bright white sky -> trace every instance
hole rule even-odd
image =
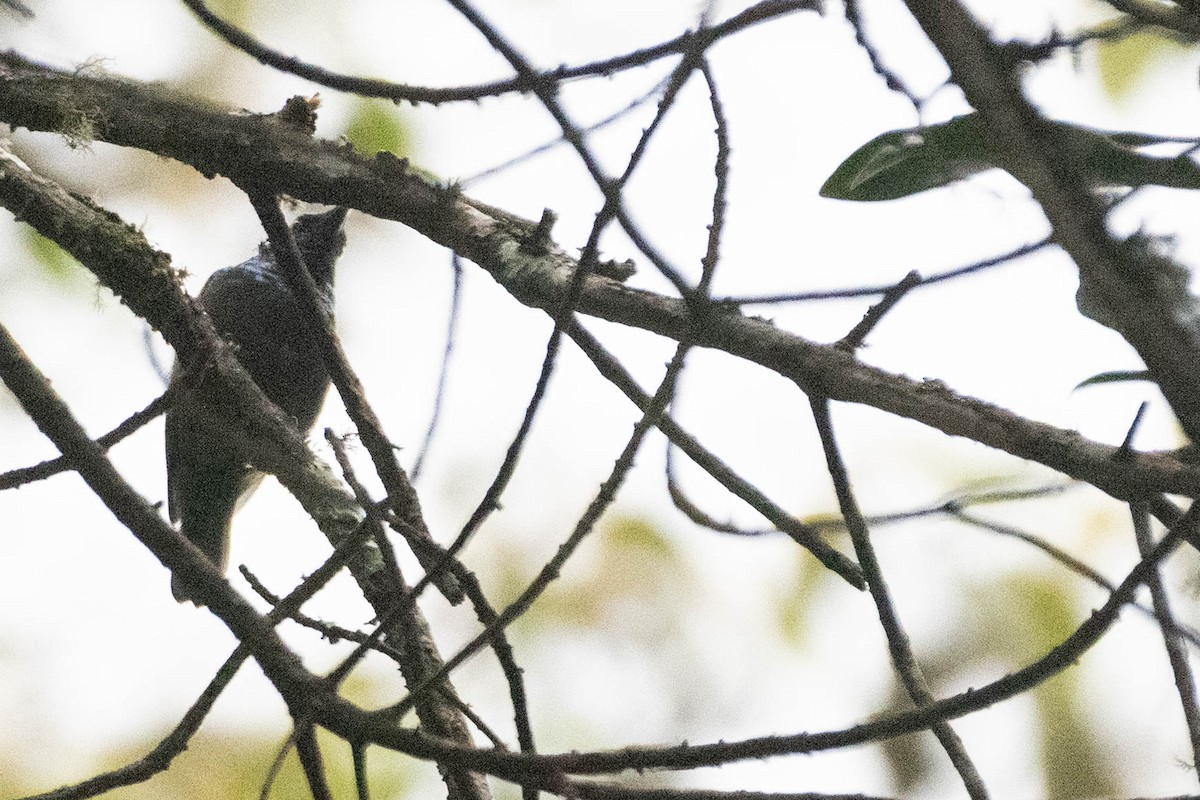
[[[896,281],[913,267],[929,274],[1037,240],[1046,229],[1017,184],[1002,174],[896,203],[869,206],[820,200],[815,191],[843,157],[874,134],[917,123],[912,109],[874,76],[835,7],[824,20],[809,13],[747,31],[712,52],[734,149],[730,219],[716,293],[741,295]],[[192,700],[231,648],[228,632],[207,615],[171,601],[167,574],[69,474],[0,496],[0,731],[0,747],[45,765],[47,786],[84,776],[94,749],[167,727]],[[729,731],[701,713],[695,729],[680,733],[676,711],[647,707],[654,697],[611,698],[613,656],[570,642],[530,668],[535,707],[549,718],[565,704],[590,727],[575,747],[810,730],[853,724],[872,712],[889,683],[867,600],[814,626],[810,653],[799,660],[750,622],[792,576],[795,562],[786,542],[726,541],[694,530],[670,506],[663,489],[661,439],[654,438],[621,496],[620,509],[651,519],[688,546],[689,565],[705,584],[705,636],[730,636],[729,661],[698,667],[719,684],[745,680],[762,688],[722,699],[740,714]],[[1103,370],[1138,368],[1135,356],[1117,337],[1075,314],[1073,267],[1055,254],[906,299],[873,337],[864,357],[895,372],[942,379],[953,388],[1104,441],[1119,441],[1147,388],[1129,385],[1071,394],[1078,381]],[[355,216],[339,271],[340,330],[389,433],[411,463],[430,412],[450,284],[447,255],[397,225]],[[520,307],[470,264],[465,305],[441,439],[419,487],[433,530],[448,540],[492,477],[529,398],[550,327],[542,314]],[[215,70],[227,103],[264,113],[314,86],[267,70],[215,43],[179,4],[106,0],[38,3],[32,23],[0,14],[0,42],[32,58],[69,67],[94,58],[110,72],[211,95]],[[22,227],[0,214],[0,317],[96,435],[113,427],[163,388],[145,360],[141,324],[103,290],[50,286],[26,262]],[[19,133],[13,141],[34,167],[58,176],[124,216],[189,271],[194,292],[213,269],[245,259],[261,237],[248,205],[234,188],[148,156],[117,157],[106,144],[70,151],[49,137]],[[454,85],[508,75],[500,60],[442,2],[276,3],[248,22],[264,41],[328,67],[415,84]],[[576,352],[567,352],[519,474],[487,536],[517,540],[529,570],[562,539],[610,467],[637,416]],[[696,352],[682,387],[681,420],[734,466],[800,515],[834,507],[803,398],[774,376],[715,354]],[[837,408],[841,434],[868,512],[913,507],[987,477],[1027,486],[1047,478],[1043,471],[860,408]],[[706,94],[693,81],[629,191],[632,212],[667,256],[697,275],[711,199],[712,124]],[[667,39],[693,24],[696,2],[522,2],[488,2],[486,12],[537,64],[577,63]],[[556,132],[535,101],[510,98],[407,111],[417,134],[414,161],[445,177],[470,175],[550,138]],[[1183,136],[1198,130],[1195,53],[1148,77],[1134,100],[1115,107],[1099,97],[1086,57],[1078,74],[1065,59],[1042,72],[1029,91],[1054,117]],[[483,200],[535,219],[546,206],[561,215],[554,237],[567,248],[582,246],[600,203],[576,158],[564,148],[467,190]],[[326,546],[285,493],[270,481],[235,522],[232,564],[248,563],[270,586],[283,587],[321,562]],[[1129,790],[1148,795],[1194,790],[1174,760],[1188,758],[1172,697],[1118,695],[1100,667],[1109,725],[1136,725],[1150,760],[1130,763]],[[888,792],[879,758],[857,752],[722,770],[704,778],[721,787]],[[957,568],[982,581],[968,549],[942,566],[910,547],[886,552],[919,647],[935,645],[943,604],[960,602],[928,572],[953,582]],[[1001,796],[1032,796],[1039,788],[1020,769],[1032,746],[995,732],[1027,721],[1028,707],[1012,705],[959,724],[964,736],[981,738],[981,767]],[[1024,519],[1121,576],[1129,555],[1088,530],[1112,528],[1120,509],[1093,501],[1087,508],[1037,509]],[[886,54],[920,92],[933,91],[945,73],[897,2],[863,2]],[[1178,235],[1176,254],[1188,264],[1200,260],[1196,239],[1181,228],[1198,210],[1182,192],[1146,192],[1120,224]],[[608,115],[663,76],[658,67],[569,87],[564,101],[581,124]],[[279,705],[252,670],[241,676],[214,714],[214,723],[282,730]],[[817,341],[837,339],[862,315],[865,303],[751,309]],[[165,498],[160,421],[112,453],[125,475],[153,501]],[[53,449],[0,391],[0,471],[54,456]],[[673,348],[648,335],[592,325],[649,387]],[[1077,4],[993,3],[1001,35],[1043,36],[1048,21],[1078,18]],[[591,139],[614,174],[653,112],[650,107]],[[540,685],[532,678],[598,658],[595,694]],[[344,585],[312,605],[315,612],[361,622],[367,615]],[[1139,445],[1171,447],[1174,425],[1156,397]],[[1105,652],[1150,652],[1154,670],[1162,667],[1152,628],[1135,628]],[[349,112],[348,100],[326,90],[319,134],[336,136]],[[755,525],[754,515],[716,491],[701,497],[714,514]],[[946,90],[928,108],[931,121],[965,110],[958,92]],[[315,665],[332,663],[328,647],[294,636]],[[603,240],[607,256],[637,257],[621,235]],[[661,291],[666,284],[642,263],[637,284]],[[331,402],[321,423],[346,430],[345,416]],[[1156,703],[1172,721],[1163,731],[1145,723]],[[782,686],[798,703],[783,709],[774,700]],[[716,17],[730,17],[745,4],[723,3]],[[958,794],[949,785],[930,787],[932,798]],[[490,696],[479,704],[499,717],[501,705]],[[763,654],[748,672],[743,652]]]

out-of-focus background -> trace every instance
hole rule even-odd
[[[547,597],[513,629],[541,748],[548,752],[836,729],[902,705],[870,599],[825,576],[787,537],[730,538],[696,527],[671,506],[665,487],[663,438],[651,436],[614,508]],[[799,13],[747,29],[710,52],[733,146],[729,222],[713,294],[743,296],[892,283],[914,268],[930,275],[1045,237],[1047,225],[1020,185],[1001,172],[895,203],[855,204],[818,198],[817,189],[846,155],[878,133],[919,123],[912,106],[875,75],[836,2],[823,14]],[[138,757],[176,722],[235,644],[218,620],[171,600],[168,574],[70,473],[0,494],[0,796],[43,791]],[[416,108],[342,95],[263,67],[214,38],[180,3],[127,0],[29,0],[32,20],[0,9],[0,44],[35,60],[152,81],[253,113],[277,110],[290,95],[321,93],[318,135],[397,152],[484,201],[535,220],[546,207],[560,215],[553,236],[568,249],[582,247],[602,199],[574,153],[563,145],[479,180],[471,177],[555,138],[559,129],[529,95]],[[1146,450],[1180,444],[1166,404],[1144,383],[1071,390],[1091,374],[1141,366],[1118,336],[1077,315],[1074,266],[1055,249],[908,296],[872,337],[863,358],[1107,442],[1120,442],[1140,400],[1153,402],[1137,443]],[[1077,666],[1033,693],[955,723],[997,797],[1168,795],[1196,789],[1185,732],[1156,627],[1132,613]],[[933,516],[875,530],[881,557],[917,653],[942,694],[987,682],[1044,653],[1106,596],[1027,546]],[[399,225],[352,213],[338,275],[339,332],[390,435],[411,467],[432,413],[453,281],[449,254]],[[97,437],[161,393],[141,322],[80,268],[4,212],[0,214],[0,318]],[[638,412],[567,345],[512,487],[464,556],[499,605],[516,595],[572,528],[627,439]],[[490,483],[529,401],[551,327],[546,314],[521,306],[470,263],[440,428],[417,485],[434,535],[450,541]],[[272,46],[337,71],[445,87],[508,77],[508,67],[448,5],[435,0],[331,2],[225,0],[213,8]],[[9,147],[34,168],[120,214],[188,271],[192,292],[215,269],[247,258],[263,237],[247,201],[231,184],[141,152],[16,130]],[[702,441],[789,510],[808,519],[837,511],[804,397],[779,377],[717,353],[692,352],[675,413]],[[1188,137],[1200,123],[1197,50],[1145,36],[1055,59],[1027,76],[1028,95],[1050,116],[1106,128]],[[855,484],[868,514],[933,506],[953,495],[1053,485],[1061,476],[862,407],[834,408]],[[714,124],[702,81],[691,80],[625,195],[631,212],[662,252],[694,279],[699,273],[713,193]],[[480,8],[538,67],[576,64],[658,43],[697,25],[697,2],[494,0]],[[288,727],[285,709],[253,665],[246,666],[172,771],[113,797],[253,797]],[[712,788],[955,796],[961,791],[928,735],[878,747],[723,767],[679,779]],[[1036,501],[989,505],[979,514],[1035,532],[1118,580],[1137,554],[1123,508],[1084,487]],[[236,518],[231,564],[245,564],[272,589],[283,592],[324,559],[328,545],[287,494],[270,479]],[[867,25],[885,58],[928,102],[926,122],[966,111],[941,62],[897,1],[862,2]],[[1114,216],[1114,228],[1167,236],[1178,260],[1197,264],[1196,201],[1184,191],[1145,190]],[[996,36],[1033,40],[1104,17],[1099,2],[975,2]],[[668,58],[648,67],[564,85],[561,99],[580,126],[602,120],[652,90],[676,62]],[[842,337],[871,300],[747,306],[786,329],[821,342]],[[111,451],[120,471],[153,502],[165,500],[161,419]],[[4,389],[0,391],[0,472],[57,455]],[[649,334],[591,321],[589,327],[651,388],[674,346]],[[504,733],[510,716],[496,669],[482,656],[455,673],[461,695]],[[433,769],[382,752],[371,757],[380,798],[440,791]],[[609,172],[617,175],[656,105],[649,101],[589,137]],[[681,458],[681,482],[711,515],[753,527],[762,521]],[[307,607],[311,614],[361,626],[371,612],[340,579]],[[357,701],[382,704],[401,690],[397,674],[371,659],[350,686]],[[446,653],[473,633],[471,620],[432,598],[426,606]],[[348,651],[292,625],[281,630],[316,670]],[[670,289],[614,229],[602,239],[605,257],[638,260],[637,286]],[[346,433],[350,424],[334,399],[318,424]],[[1175,587],[1195,579],[1189,553],[1167,571]],[[719,21],[749,4],[723,1],[712,10]],[[169,363],[170,351],[152,337],[149,350]],[[1189,589],[1179,615],[1196,616]],[[343,751],[326,760],[349,771]]]

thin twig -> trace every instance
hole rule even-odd
[[[165,411],[170,401],[168,394],[164,393],[154,400],[143,409],[130,416],[116,427],[96,440],[103,449],[107,450],[144,426]],[[48,478],[71,469],[69,460],[64,457],[59,457],[38,464],[13,470],[0,474],[0,491],[17,487],[34,481]]]
[[[270,800],[270,791],[278,777],[281,773],[287,756],[291,749],[295,745],[299,730],[294,727],[277,751],[273,760],[265,775],[259,794],[259,800]]]
[[[853,493],[848,474],[838,446],[829,412],[829,399],[813,396],[810,403],[825,454],[828,472],[833,482],[839,505],[883,627],[894,666],[909,696],[918,707],[930,706],[935,699],[914,656],[909,640],[895,609],[881,568],[870,540],[869,531]],[[986,786],[956,733],[944,720],[930,726],[960,776],[969,795],[976,800],[985,800],[988,796]]]
[[[717,298],[714,302],[732,306],[785,303],[847,299],[884,294],[894,287],[894,283],[807,292],[782,293],[772,295],[732,296]],[[1053,241],[1047,238],[1040,241],[1024,245],[1005,253],[965,265],[923,277],[918,288],[924,288],[1007,264],[1011,262],[1042,251],[1050,247]]]
[[[465,188],[529,161],[536,157],[552,150],[565,143],[563,136],[558,136],[504,161],[473,174],[459,179],[458,184]],[[647,91],[630,101],[623,107],[595,122],[580,128],[584,133],[589,134],[599,131],[624,118],[632,112],[661,95],[670,77],[657,83]]]
[[[576,150],[581,160],[603,191],[605,202],[595,220],[569,287],[554,315],[555,326],[547,345],[538,379],[519,428],[495,477],[478,505],[448,550],[450,554],[458,553],[495,509],[499,507],[500,498],[511,479],[556,364],[564,328],[570,324],[586,278],[597,262],[601,233],[618,214],[621,206],[621,192],[644,154],[652,137],[676,98],[680,87],[692,70],[698,67],[699,54],[690,54],[674,71],[652,122],[643,132],[632,152],[622,175],[617,180],[609,179],[583,140],[582,133],[566,114],[553,94],[537,90],[538,97],[559,125],[564,137]],[[532,69],[518,51],[465,0],[446,0],[472,23],[497,51],[507,59],[520,76],[531,74]],[[686,295],[693,293],[672,270],[667,274]]]
[[[83,800],[122,787],[144,782],[160,772],[167,770],[175,757],[184,751],[218,698],[252,652],[244,642],[238,646],[219,669],[202,693],[184,715],[176,728],[148,753],[136,762],[96,776],[77,784],[24,799],[29,800]],[[268,616],[274,623],[292,615],[299,606],[319,590],[342,568],[349,557],[356,552],[363,540],[357,536],[351,536],[317,569],[286,597],[278,600]]]
[[[453,277],[451,298],[445,336],[445,344],[438,376],[432,412],[412,468],[412,479],[414,483],[418,481],[421,474],[439,424],[444,403],[449,372],[457,333],[458,321],[462,303],[463,269],[460,256],[456,253],[451,254],[451,269]]]
[[[1146,30],[1148,26],[1132,18],[1126,17],[1104,22],[1093,28],[1082,30],[1070,36],[1065,36],[1055,29],[1043,40],[1034,42],[1011,40],[1005,42],[1000,46],[1004,54],[1015,67],[1023,62],[1037,63],[1049,60],[1066,52],[1077,54],[1082,46],[1089,43],[1117,41]]]
[[[896,713],[841,730],[769,736],[703,744],[689,743],[668,747],[636,747],[614,750],[529,756],[456,746],[396,728],[371,726],[370,740],[377,744],[403,752],[419,751],[426,758],[447,759],[525,785],[535,785],[558,791],[564,775],[591,775],[634,770],[695,768],[784,755],[827,751],[890,739],[926,729],[937,722],[954,719],[989,707],[1022,694],[1072,666],[1111,629],[1150,573],[1175,552],[1184,540],[1200,540],[1196,527],[1200,504],[1193,504],[1186,513],[1173,515],[1160,508],[1155,513],[1172,519],[1168,532],[1144,559],[1134,566],[1103,605],[1092,613],[1070,634],[1043,657],[992,682],[937,701],[925,707]]]
[[[960,510],[947,512],[952,518],[985,531],[1012,538],[1026,543],[1044,553],[1071,572],[1090,581],[1097,586],[1111,593],[1117,586],[1092,567],[1042,538],[1011,526],[1005,525],[981,518]],[[1200,633],[1176,621],[1175,632],[1200,649]],[[1132,609],[1152,620],[1157,621],[1154,609],[1135,601],[1130,604]]]
[[[653,427],[668,404],[688,349],[687,345],[681,342],[649,407],[635,426],[634,431],[601,488],[577,523],[573,531],[520,595],[501,612],[497,619],[447,660],[440,673],[429,677],[429,683],[439,680],[486,645],[495,635],[521,616],[560,574],[563,566],[593,529],[600,516],[611,503],[633,464],[633,460],[646,435]],[[412,703],[411,696],[379,713],[389,716],[400,713]],[[412,693],[419,693],[420,687]]]
[[[453,101],[474,101],[511,92],[536,91],[544,87],[552,90],[566,80],[588,77],[607,77],[619,71],[644,66],[656,60],[690,50],[699,41],[706,47],[736,32],[761,22],[799,11],[819,9],[817,0],[765,0],[719,24],[686,33],[657,45],[612,58],[573,67],[562,67],[544,72],[519,71],[516,78],[473,86],[438,88],[403,85],[388,81],[343,75],[271,49],[246,32],[223,20],[211,11],[203,0],[182,0],[203,24],[231,45],[266,65],[298,76],[327,87],[365,97],[377,97],[399,102],[438,104]]]
[[[707,59],[700,56],[698,68],[707,86],[714,123],[714,134],[717,146],[713,167],[715,181],[706,250],[702,262],[702,274],[692,298],[703,298],[706,305],[720,257],[719,252],[721,239],[725,228],[731,151],[728,122],[720,96],[715,76]]]
[[[1134,453],[1133,444],[1136,433],[1140,427],[1149,405],[1148,401],[1143,401],[1139,406],[1123,440],[1122,444],[1118,448],[1113,455],[1114,460],[1128,460]]]
[[[242,644],[229,656],[194,703],[190,706],[174,729],[143,757],[132,763],[94,776],[78,783],[41,794],[29,796],[22,800],[84,800],[124,787],[144,782],[169,768],[174,758],[186,750],[193,737],[217,700],[236,674],[240,667],[249,657],[249,649]]]
[[[1188,731],[1193,755],[1193,763],[1200,763],[1200,708],[1198,704],[1195,678],[1189,663],[1188,653],[1181,639],[1177,622],[1173,614],[1169,595],[1158,570],[1153,570],[1148,576],[1146,581],[1154,611],[1157,618]],[[1150,527],[1149,515],[1144,504],[1132,503],[1130,507],[1139,554],[1144,558],[1154,549],[1154,540]]]
[[[573,147],[581,162],[605,198],[605,204],[598,215],[590,238],[581,255],[579,273],[567,297],[578,295],[583,274],[591,270],[598,251],[598,234],[613,219],[617,220],[636,245],[659,271],[685,297],[692,291],[678,272],[651,247],[647,239],[632,221],[624,207],[621,193],[655,133],[692,71],[698,68],[706,48],[714,41],[698,34],[692,37],[682,52],[683,56],[668,81],[654,118],[643,132],[630,156],[624,174],[616,180],[610,178],[587,145],[583,132],[564,110],[553,86],[533,86],[532,91],[558,125],[565,141]],[[445,0],[472,24],[498,54],[504,57],[520,78],[529,79],[537,73],[523,56],[468,0]]]
[[[534,740],[523,673],[516,661],[514,652],[504,633],[500,631],[491,644],[508,685],[521,752],[535,753]],[[380,640],[393,621],[403,621],[412,610],[421,589],[432,580],[436,570],[427,573],[413,590],[404,595],[370,635],[356,635],[351,639],[360,645],[325,677],[333,685],[340,685],[369,650],[386,646]],[[362,485],[357,480],[342,443],[326,428],[325,435],[333,450],[345,477],[359,501],[368,512],[368,521],[375,517],[377,508]],[[472,573],[463,569],[456,575],[479,620],[486,626],[495,620],[497,615]],[[436,688],[441,702],[451,704],[497,746],[502,746],[496,734],[448,685]],[[405,655],[389,647],[389,651],[399,656],[401,667],[405,662]],[[452,568],[457,562],[449,561]]]
[[[721,522],[708,514],[689,498],[678,479],[675,466],[675,454],[678,448],[668,436],[665,459],[666,484],[669,497],[676,508],[695,524],[712,531],[739,536],[753,537],[779,534],[778,529],[761,529],[751,530],[741,528],[728,522]]]
[[[856,350],[861,347],[867,336],[908,292],[920,284],[922,280],[918,272],[913,270],[884,294],[880,300],[869,308],[861,321],[834,346],[849,352]]]
[[[425,525],[417,495],[395,455],[395,450],[383,431],[382,424],[366,398],[364,388],[350,364],[329,318],[322,311],[317,289],[312,277],[304,267],[301,256],[273,192],[256,187],[244,187],[247,191],[251,202],[267,235],[276,259],[317,338],[325,367],[388,493],[389,501],[406,524],[405,531],[412,550],[424,569],[430,570],[443,552]],[[434,574],[434,583],[452,605],[462,601],[463,594],[452,571],[442,570]]]
[[[391,583],[397,587],[404,586],[404,579],[399,567],[396,554],[387,536],[382,523],[382,515],[378,504],[373,501],[366,489],[358,479],[346,451],[344,440],[336,436],[331,428],[325,428],[324,437],[331,449],[342,473],[343,478],[349,486],[365,515],[361,524],[370,529],[372,539],[379,548],[383,557],[384,569],[389,571]]]
[[[287,616],[294,623],[319,633],[321,637],[333,644],[343,641],[358,643],[366,641],[370,636],[363,632],[311,617],[298,611],[294,611]],[[273,592],[245,565],[240,565],[238,570],[251,589],[266,602],[274,606],[282,602],[282,596]],[[370,644],[371,649],[398,663],[403,660],[403,655],[395,648],[384,642],[375,641]]]
[[[902,95],[909,101],[915,110],[920,113],[924,101],[913,92],[894,70],[887,66],[877,48],[867,34],[866,26],[862,18],[859,0],[843,0],[846,19],[854,30],[856,41],[868,58],[873,71],[883,79],[888,89]]]
[[[671,443],[687,454],[689,458],[734,495],[760,513],[777,528],[811,553],[825,566],[857,588],[866,588],[861,571],[854,561],[825,541],[814,527],[797,519],[773,501],[754,485],[740,476],[667,415],[663,414],[657,425]],[[577,323],[568,330],[568,334],[590,359],[601,375],[619,389],[643,412],[649,409],[652,398],[614,356],[582,326]]]

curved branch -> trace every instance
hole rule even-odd
[[[649,769],[688,769],[777,756],[813,753],[864,744],[924,730],[937,722],[961,717],[1019,695],[1076,663],[1111,627],[1151,573],[1184,539],[1195,540],[1199,505],[1194,504],[1162,540],[1134,567],[1101,608],[1095,611],[1073,633],[1041,659],[986,686],[948,697],[919,709],[899,713],[848,728],[833,731],[761,737],[739,741],[669,747],[632,747],[609,751],[534,756],[459,748],[416,732],[388,728],[382,724],[372,724],[361,736],[383,746],[421,757],[440,759],[457,758],[464,766],[524,785],[566,794],[563,775],[590,775]],[[325,718],[339,734],[343,720],[335,708]]]
[[[203,0],[182,0],[204,25],[226,42],[267,66],[336,90],[349,92],[365,97],[375,97],[401,102],[440,104],[455,101],[472,101],[513,92],[530,92],[542,89],[550,90],[566,80],[595,76],[606,77],[616,72],[647,65],[662,58],[692,50],[698,46],[703,49],[725,37],[756,24],[801,10],[817,10],[820,4],[812,0],[764,0],[723,22],[694,32],[689,32],[657,45],[612,58],[573,67],[561,66],[552,70],[523,74],[511,79],[470,86],[436,88],[406,85],[383,80],[344,75],[281,53],[265,45],[246,32],[223,20],[210,10]]]

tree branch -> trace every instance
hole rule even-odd
[[[561,307],[579,262],[549,242],[536,254],[521,246],[537,230],[534,223],[426,182],[389,154],[369,160],[340,145],[315,140],[268,117],[226,113],[128,81],[69,74],[40,67],[10,53],[0,56],[0,121],[37,130],[70,131],[86,124],[96,138],[182,160],[207,175],[226,174],[236,182],[260,180],[268,173],[277,190],[307,201],[344,205],[405,224],[481,266],[522,303],[553,312]],[[916,381],[871,367],[836,348],[814,343],[726,307],[705,315],[699,326],[685,301],[625,286],[602,275],[586,275],[576,311],[678,340],[690,337],[696,346],[717,349],[758,364],[793,380],[803,389],[838,401],[864,404],[1029,460],[1093,485],[1120,500],[1138,499],[1164,492],[1200,498],[1200,469],[1164,454],[1140,454],[1119,463],[1110,458],[1116,449],[1086,439],[1076,432],[1032,421],[982,401],[957,395],[938,381]],[[177,305],[163,313],[154,309],[155,292],[177,291],[173,282],[163,290],[138,268],[165,270],[164,255],[151,252],[134,232],[94,242],[77,230],[75,244],[96,255],[105,270],[97,275],[138,313],[157,325],[179,325]],[[30,213],[28,191],[5,187],[12,163],[0,161],[0,202],[71,252],[60,224]]]
[[[1086,154],[1075,150],[1056,127],[1049,125],[1022,95],[1018,77],[1002,49],[956,0],[906,0],[909,9],[947,62],[953,79],[987,122],[983,127],[989,148],[999,156],[1001,166],[1028,187],[1054,229],[1054,237],[1077,264],[1081,281],[1077,298],[1081,313],[1120,333],[1138,352],[1192,441],[1200,441],[1200,309],[1188,290],[1189,272],[1160,252],[1144,237],[1135,235],[1121,243],[1110,236],[1106,227],[1107,208],[1091,193],[1084,166]],[[1167,9],[1163,4],[1129,3],[1139,6]]]

